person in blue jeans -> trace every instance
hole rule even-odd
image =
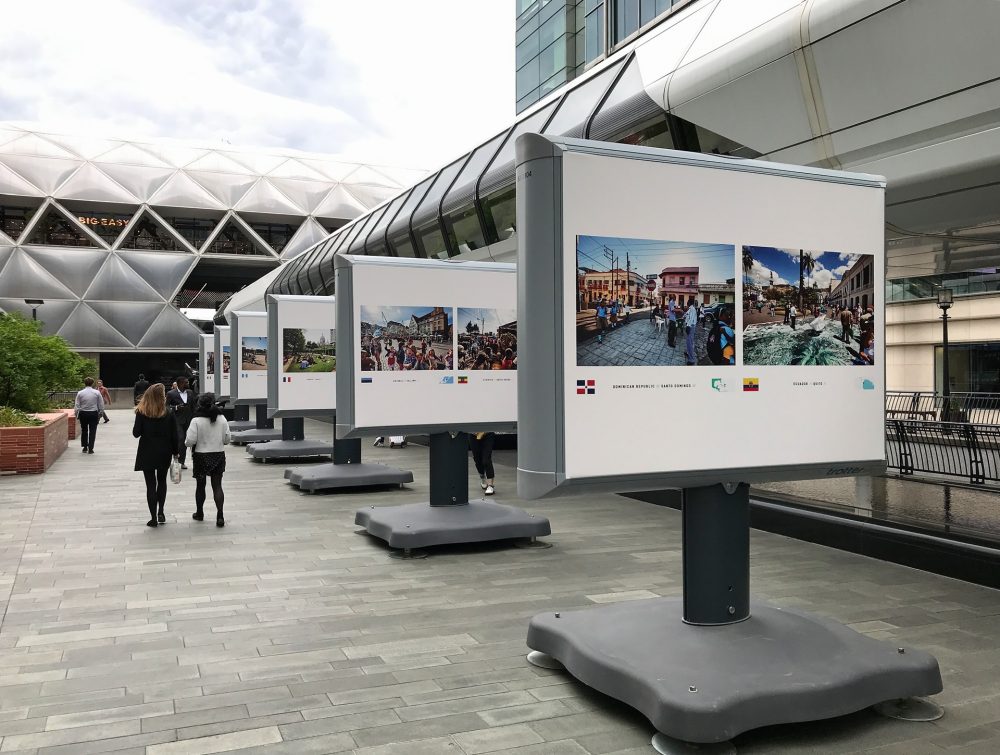
[[[607,308],[602,300],[597,306],[596,315],[599,332],[598,337],[598,343],[602,342],[607,325],[608,312]]]
[[[696,327],[698,322],[698,309],[695,303],[694,297],[689,297],[688,304],[688,308],[684,316],[684,322],[686,337],[686,349],[685,356],[687,365],[692,366],[697,363],[694,340]]]

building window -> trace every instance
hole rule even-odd
[[[206,250],[206,254],[245,255],[258,255],[269,256],[257,247],[253,242],[237,225],[235,221],[230,220]]]
[[[275,251],[279,253],[282,251],[294,234],[298,227],[288,224],[260,222],[249,222],[250,227]]]
[[[204,244],[220,220],[214,219],[190,217],[170,217],[164,216],[164,220],[172,226],[187,241],[196,249],[200,249]]]
[[[35,208],[25,207],[0,206],[0,229],[7,237],[16,242],[23,232],[36,210]]]
[[[982,342],[980,343],[950,343],[948,347],[950,388],[951,392],[978,392],[995,393],[1000,392],[1000,342]],[[940,394],[943,389],[943,346],[935,346],[935,390]]]
[[[50,207],[36,225],[30,236],[25,243],[41,245],[84,247],[92,248],[99,246],[74,226],[54,207]]]

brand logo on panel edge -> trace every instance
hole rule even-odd
[[[712,389],[718,392],[728,392],[729,388],[727,382],[722,378],[712,378],[710,384]]]
[[[875,383],[869,379],[865,378],[860,380],[860,386],[862,390],[875,390]]]
[[[454,384],[455,380],[454,376],[446,375],[441,378],[440,383],[443,384]]]
[[[576,393],[579,395],[596,395],[596,381],[593,379],[578,379],[576,382]]]

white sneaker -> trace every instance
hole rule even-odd
[[[485,491],[485,495],[489,496],[494,495],[495,491],[493,485],[486,485],[484,489]]]
[[[485,478],[481,478],[481,489],[485,491],[486,490],[488,486],[485,480]]]

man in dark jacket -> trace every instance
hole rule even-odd
[[[179,436],[181,440],[179,458],[183,469],[187,469],[186,462],[187,449],[183,442],[193,417],[197,396],[188,386],[188,377],[181,376],[176,379],[177,388],[167,392],[166,397],[169,411],[174,415]]]
[[[150,384],[146,379],[144,374],[140,373],[137,381],[134,386],[134,402],[136,406]]]

